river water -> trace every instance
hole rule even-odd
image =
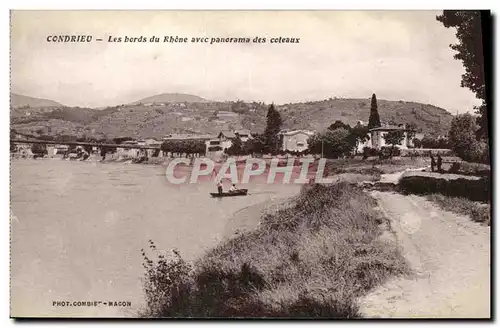
[[[141,279],[143,275],[141,248],[147,249],[150,238],[160,250],[178,248],[185,260],[193,260],[233,233],[240,220],[257,222],[263,204],[297,194],[301,185],[266,184],[254,181],[244,187],[250,190],[249,196],[218,199],[208,196],[216,189],[213,180],[192,184],[173,185],[166,180],[164,166],[117,163],[81,162],[45,159],[41,160],[11,160],[11,316],[135,316],[143,301],[143,296]],[[116,307],[102,306],[93,307],[53,306],[53,301],[130,301],[133,307]],[[246,214],[244,219],[237,217],[243,208]]]

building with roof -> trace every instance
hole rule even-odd
[[[401,131],[404,135],[404,137],[400,144],[395,146],[399,148],[406,149],[411,145],[411,141],[409,140],[406,125],[401,124],[397,126],[393,125],[382,125],[382,126],[370,129],[370,139],[371,147],[376,149],[380,149],[382,147],[387,146],[391,146],[386,143],[385,137],[389,132],[396,131]]]
[[[280,147],[282,151],[287,151],[300,152],[304,151],[308,149],[308,140],[314,133],[313,131],[305,130],[281,130],[279,134],[280,140]]]

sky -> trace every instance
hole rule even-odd
[[[480,103],[469,89],[460,87],[461,75],[465,72],[461,62],[455,59],[449,45],[457,42],[454,29],[446,28],[434,18],[440,11],[13,11],[11,19],[11,91],[28,96],[53,100],[69,106],[96,107],[112,106],[132,102],[159,93],[189,93],[213,100],[236,100],[272,102],[278,104],[326,99],[332,97],[369,99],[374,92],[378,99],[413,101],[439,106],[454,114],[470,111]],[[157,37],[163,41],[163,36],[198,37],[266,37],[267,43],[218,43],[214,44],[194,43],[152,43],[108,42],[109,37]],[[89,43],[61,43],[47,42],[47,37],[56,35],[90,35],[94,39]],[[301,38],[299,43],[270,43],[270,38],[280,37]],[[94,41],[102,37],[102,42]]]

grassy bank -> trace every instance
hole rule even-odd
[[[391,276],[408,273],[404,259],[393,245],[382,242],[378,238],[382,231],[379,225],[385,220],[373,209],[375,201],[355,186],[343,183],[330,186],[315,185],[304,187],[300,195],[274,213],[265,215],[257,229],[242,234],[221,244],[192,265],[183,261],[177,252],[172,260],[160,255],[154,259],[144,252],[146,273],[144,283],[147,305],[140,315],[147,317],[322,317],[353,318],[359,316],[356,299]],[[152,243],[150,249],[156,251]]]
[[[400,158],[384,159],[372,158],[364,159],[360,158],[344,159],[330,159],[327,161],[326,168],[330,174],[351,173],[372,175],[380,177],[381,174],[388,174],[398,172],[407,169],[411,169],[424,167],[430,165],[430,161],[426,158],[412,158],[398,157]]]
[[[456,213],[461,215],[465,215],[470,217],[473,221],[483,223],[489,226],[491,223],[491,204],[483,204],[469,200],[469,199],[461,197],[449,197],[439,194],[433,194],[426,197],[429,199],[429,200],[439,205],[442,209]]]
[[[462,175],[446,174],[423,172],[408,172],[403,175],[399,181],[399,188],[401,192],[408,194],[416,194],[423,195],[440,194],[451,197],[459,197],[466,198],[472,201],[490,202],[491,198],[491,194],[490,181],[488,177],[473,177]]]

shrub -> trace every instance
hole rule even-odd
[[[463,197],[473,201],[478,201],[489,202],[491,199],[490,177],[486,177],[476,180],[461,178],[456,179],[433,176],[413,175],[403,176],[399,181],[399,186],[400,190],[406,193],[428,195],[437,193],[453,197]]]
[[[428,157],[431,155],[435,156],[440,155],[443,157],[450,157],[454,156],[454,152],[452,150],[448,149],[435,149],[423,148],[419,148],[417,149],[402,149],[401,152],[401,156],[406,157]]]
[[[382,146],[378,154],[380,158],[383,159],[391,158],[394,156],[401,156],[401,152],[400,148],[393,146]]]
[[[458,156],[467,161],[483,163],[489,163],[490,160],[489,155],[489,149],[488,144],[484,141],[476,139],[476,136],[478,128],[474,117],[469,114],[463,114],[455,117],[452,119],[449,135],[451,147]]]
[[[365,158],[366,160],[367,157],[378,156],[378,150],[374,148],[366,147],[364,147],[363,150],[363,158]]]
[[[472,221],[483,223],[489,226],[491,225],[491,209],[490,205],[485,205],[474,202],[462,197],[447,197],[443,195],[437,194],[428,195],[428,199],[438,204],[442,209],[450,211],[459,214],[469,216]]]
[[[143,288],[145,293],[146,309],[141,315],[146,317],[160,315],[164,316],[182,316],[189,315],[190,301],[190,297],[193,286],[193,271],[191,266],[183,260],[177,250],[173,250],[175,257],[172,259],[168,259],[163,255],[159,254],[153,242],[149,239],[149,249],[155,253],[156,257],[154,261],[149,258],[143,249],[140,249],[144,260],[143,265],[146,271],[143,281]]]
[[[43,144],[36,143],[31,146],[31,150],[34,155],[40,156],[47,155],[48,153],[46,145],[44,144]]]
[[[421,140],[420,144],[422,148],[433,149],[448,149],[450,148],[450,144],[448,139],[444,138],[437,138],[437,139],[426,136]]]

